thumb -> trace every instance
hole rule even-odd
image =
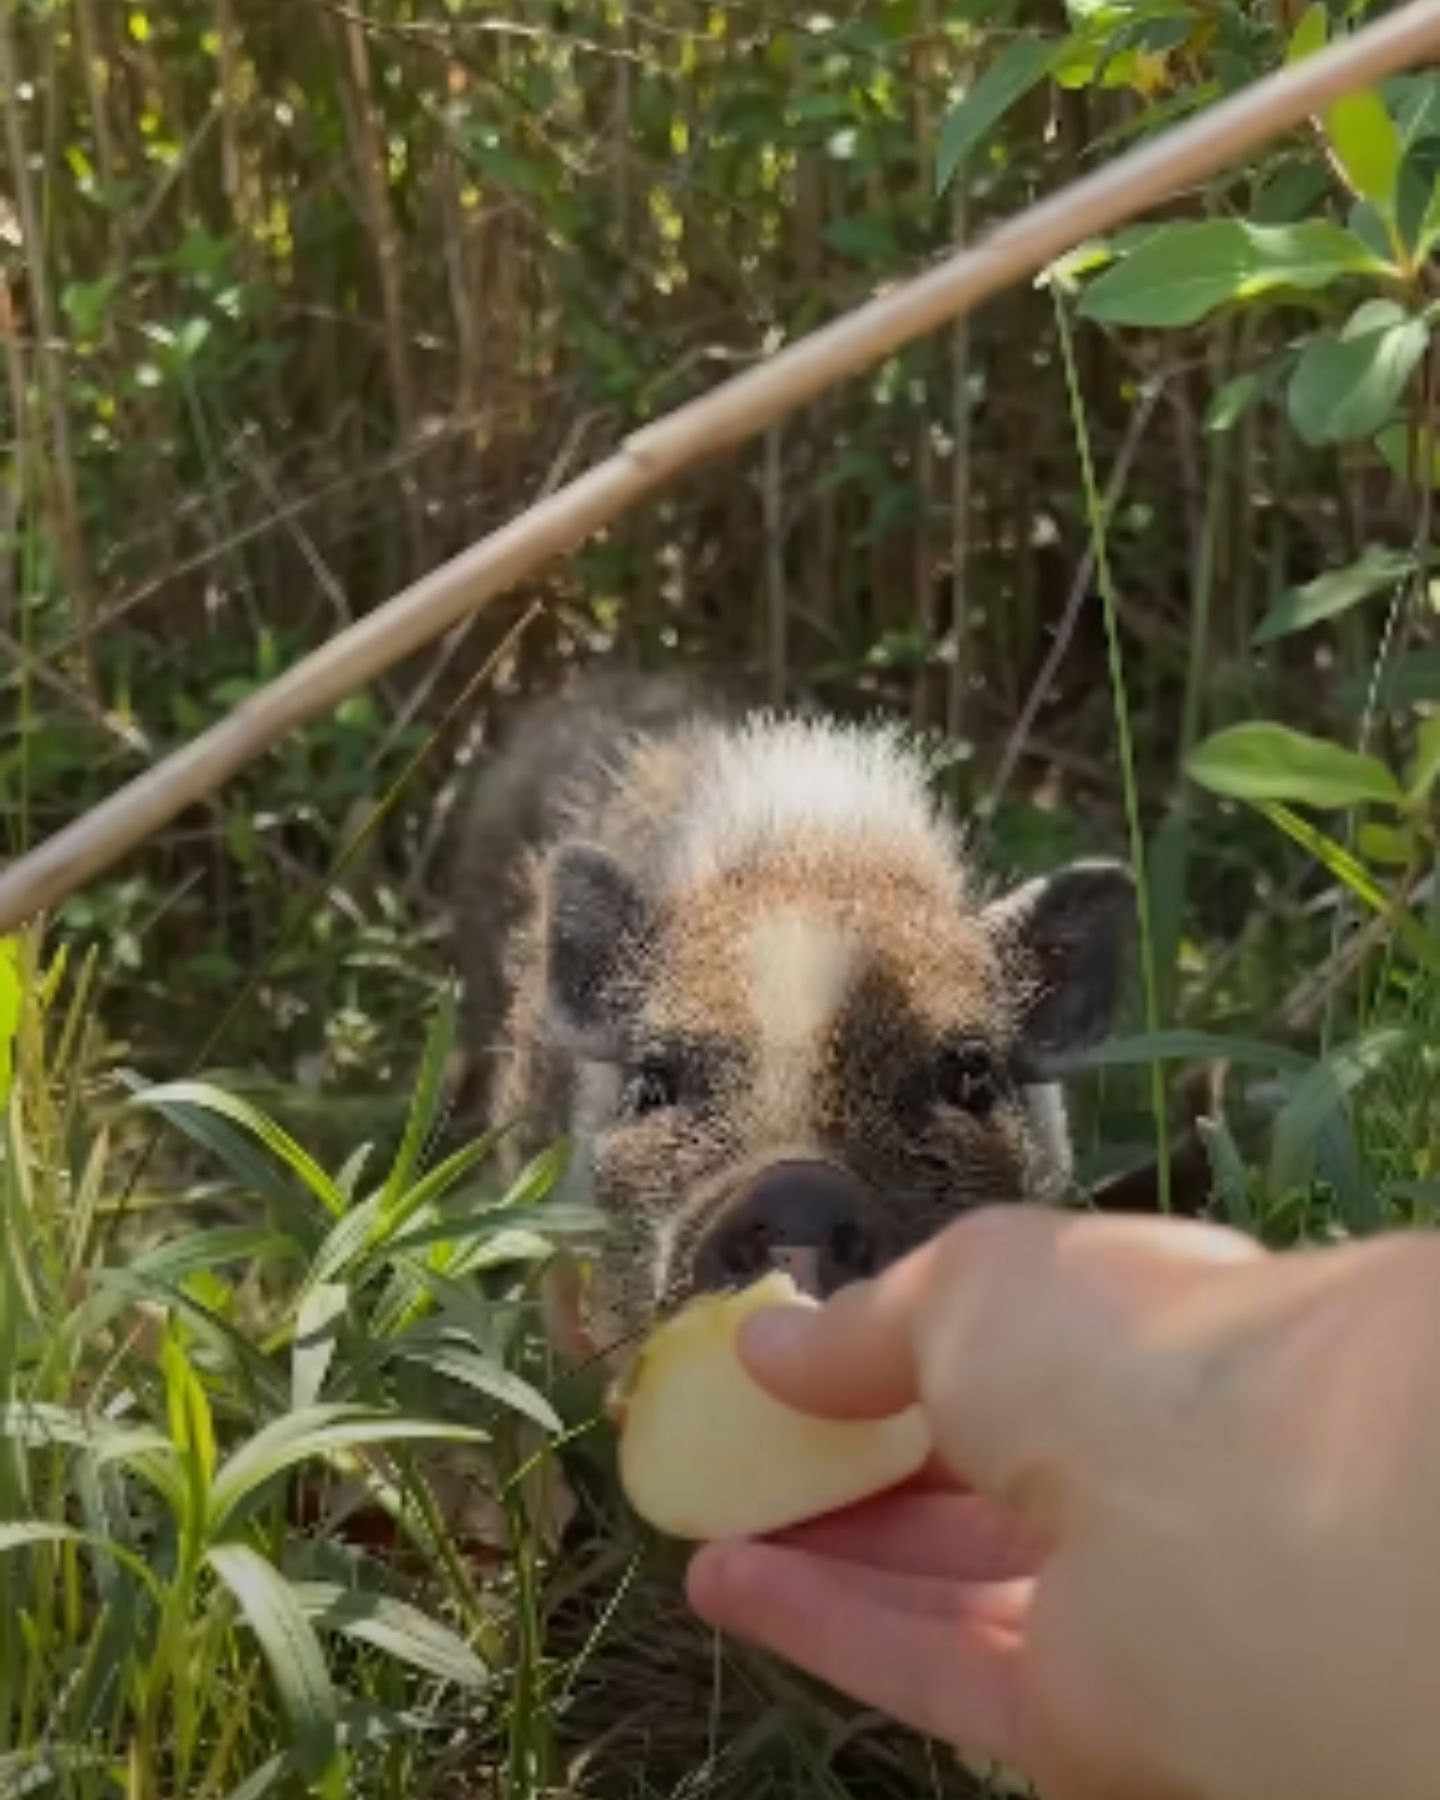
[[[987,1209],[962,1220],[879,1277],[845,1289],[818,1310],[786,1309],[756,1314],[743,1326],[737,1348],[760,1385],[796,1409],[833,1417],[878,1417],[921,1402],[943,1458],[955,1475],[1000,1499],[1040,1467],[1050,1475],[1116,1451],[1118,1439],[1153,1415],[1166,1340],[1161,1327],[1199,1286],[1254,1263],[1266,1254],[1240,1234],[1187,1220],[1087,1216],[1014,1205]]]

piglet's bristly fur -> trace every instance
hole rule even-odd
[[[569,1188],[606,1218],[584,1329],[599,1343],[631,1336],[696,1287],[735,1284],[788,1257],[827,1290],[883,1266],[966,1209],[995,1202],[1059,1200],[1070,1181],[1070,1150],[1059,1080],[1069,1060],[1108,1031],[1134,922],[1129,872],[1110,861],[1079,862],[1005,893],[988,892],[967,864],[958,827],[938,802],[931,764],[900,728],[816,718],[722,713],[671,683],[609,679],[529,715],[477,779],[458,867],[456,952],[465,980],[469,1050],[485,1077],[483,1116],[513,1125],[517,1157],[563,1136],[573,1143]]]

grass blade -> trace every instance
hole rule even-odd
[[[410,1184],[438,1120],[445,1096],[445,1071],[456,1037],[457,999],[453,984],[446,984],[428,1034],[401,1145],[383,1189],[382,1210],[388,1213]]]
[[[332,1216],[339,1217],[346,1211],[346,1197],[335,1182],[283,1127],[241,1098],[203,1081],[185,1080],[144,1089],[136,1095],[136,1104],[156,1111],[188,1132],[196,1113],[217,1115],[239,1126],[268,1150],[273,1158],[294,1174]]]

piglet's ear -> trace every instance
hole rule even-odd
[[[1022,1022],[1017,1051],[1021,1074],[1037,1081],[1054,1079],[1075,1057],[1102,1039],[1109,1031],[1135,931],[1136,903],[1133,877],[1123,864],[1099,860],[1077,862],[1047,877],[1029,882],[987,909],[983,917],[1022,1000]]]
[[[581,1054],[601,1058],[615,1055],[626,1013],[622,978],[649,923],[649,910],[642,893],[626,870],[608,852],[583,842],[564,843],[553,853],[547,874],[546,999],[550,1028],[561,1041]]]

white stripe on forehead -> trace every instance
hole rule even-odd
[[[798,1139],[807,1135],[812,1125],[815,1083],[826,1030],[842,1006],[861,958],[861,942],[838,921],[798,908],[787,908],[762,917],[751,927],[744,940],[745,969],[751,1010],[757,1027],[759,1058],[755,1096],[758,1120],[768,1134]]]
[[[799,908],[785,908],[758,918],[745,935],[745,951],[751,1004],[763,1041],[795,1045],[817,1038],[840,1008],[858,959],[860,942],[838,922]]]
[[[719,733],[704,749],[694,784],[665,852],[666,876],[679,887],[705,881],[767,853],[783,853],[798,837],[827,839],[852,847],[871,846],[921,860],[942,879],[955,880],[959,862],[929,790],[927,765],[892,726],[847,727],[826,721],[781,720],[762,715],[737,732]]]

